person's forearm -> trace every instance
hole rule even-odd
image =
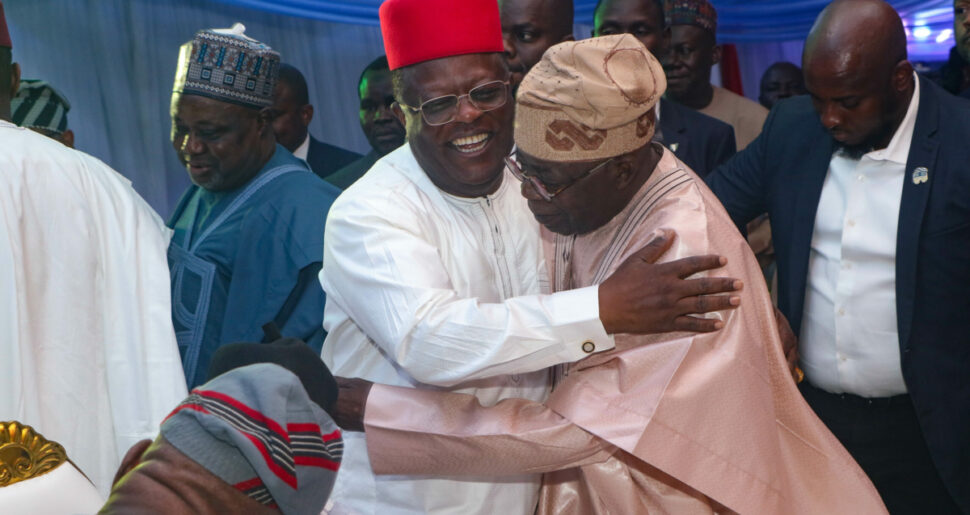
[[[506,399],[491,407],[483,407],[473,395],[378,385],[374,385],[368,398],[364,419],[368,451],[373,469],[378,474],[485,475],[513,475],[561,470],[606,460],[616,450],[611,445],[583,430],[539,403],[522,399]]]

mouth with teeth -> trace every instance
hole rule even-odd
[[[471,154],[483,150],[490,140],[492,136],[486,133],[477,134],[465,137],[457,138],[449,142],[451,146],[455,148],[459,152],[466,154]]]

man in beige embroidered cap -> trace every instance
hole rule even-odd
[[[630,34],[554,45],[523,81],[518,92],[515,133],[516,159],[508,164],[522,180],[521,191],[535,217],[544,227],[543,238],[555,291],[597,284],[644,244],[673,229],[677,240],[660,260],[711,252],[728,256],[727,272],[749,281],[738,310],[715,313],[725,324],[721,332],[699,334],[681,332],[650,336],[616,335],[616,348],[566,366],[546,404],[513,398],[485,408],[471,395],[374,385],[347,383],[338,400],[337,420],[352,425],[360,420],[340,420],[343,403],[367,393],[364,417],[370,463],[378,474],[500,475],[545,471],[540,513],[884,513],[880,497],[860,469],[804,402],[786,368],[771,304],[753,255],[719,203],[703,182],[667,149],[651,141],[655,118],[652,109],[667,85],[658,61]]]

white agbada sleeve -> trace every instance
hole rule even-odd
[[[489,266],[480,264],[482,256],[458,255],[457,264],[445,262],[433,236],[447,220],[436,217],[435,207],[424,209],[360,191],[371,184],[366,181],[340,196],[328,216],[324,248],[324,264],[320,276],[328,303],[324,326],[331,333],[324,347],[325,361],[328,352],[339,353],[347,349],[327,349],[327,345],[358,346],[351,336],[344,338],[334,321],[346,315],[388,358],[415,380],[431,385],[450,386],[476,379],[538,371],[557,364],[579,360],[596,351],[611,349],[615,345],[599,321],[598,288],[592,287],[548,295],[523,295],[492,303],[460,294],[461,288],[452,280],[462,274],[468,275],[466,283],[499,281]],[[523,199],[515,197],[524,211],[522,220],[531,220]],[[503,230],[516,230],[517,219],[507,221]],[[519,264],[537,270],[539,263]],[[537,231],[537,225],[517,229]]]
[[[156,436],[160,422],[187,394],[171,321],[169,276],[166,255],[169,233],[160,218],[120,175],[100,161],[34,133],[0,121],[0,285],[0,371],[0,420],[16,420],[32,426],[47,438],[63,445],[69,456],[105,496],[123,455],[134,442]]]

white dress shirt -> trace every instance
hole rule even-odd
[[[809,381],[815,386],[833,393],[850,393],[866,397],[883,397],[906,393],[907,389],[902,375],[896,312],[896,248],[898,219],[906,166],[919,102],[919,81],[915,79],[915,91],[905,116],[886,149],[871,151],[855,161],[838,150],[832,157],[819,202],[811,246],[800,346],[802,365]]]
[[[310,136],[308,132],[303,142],[293,151],[293,155],[301,160],[306,161],[308,156],[308,152],[310,140]]]
[[[0,420],[18,420],[64,446],[70,457],[106,498],[121,459],[132,445],[145,438],[155,438],[162,420],[188,394],[171,318],[169,270],[166,255],[171,232],[125,178],[100,161],[39,134],[0,120],[0,286]],[[11,513],[6,505],[0,502],[0,512]]]
[[[321,356],[335,375],[364,378],[379,383],[415,387],[437,387],[476,395],[485,406],[513,396],[541,401],[548,395],[550,365],[582,359],[593,348],[598,351],[614,348],[600,321],[597,286],[549,295],[548,274],[543,261],[538,225],[519,192],[519,184],[508,172],[496,193],[484,197],[462,198],[443,193],[427,178],[407,144],[379,160],[372,169],[339,197],[328,214],[321,283],[328,296],[323,321],[328,333]],[[333,513],[391,514],[414,513],[456,514],[497,513],[508,515],[534,513],[540,479],[537,475],[496,478],[459,477],[433,479],[372,474],[363,433],[346,433],[344,458],[333,493]]]

